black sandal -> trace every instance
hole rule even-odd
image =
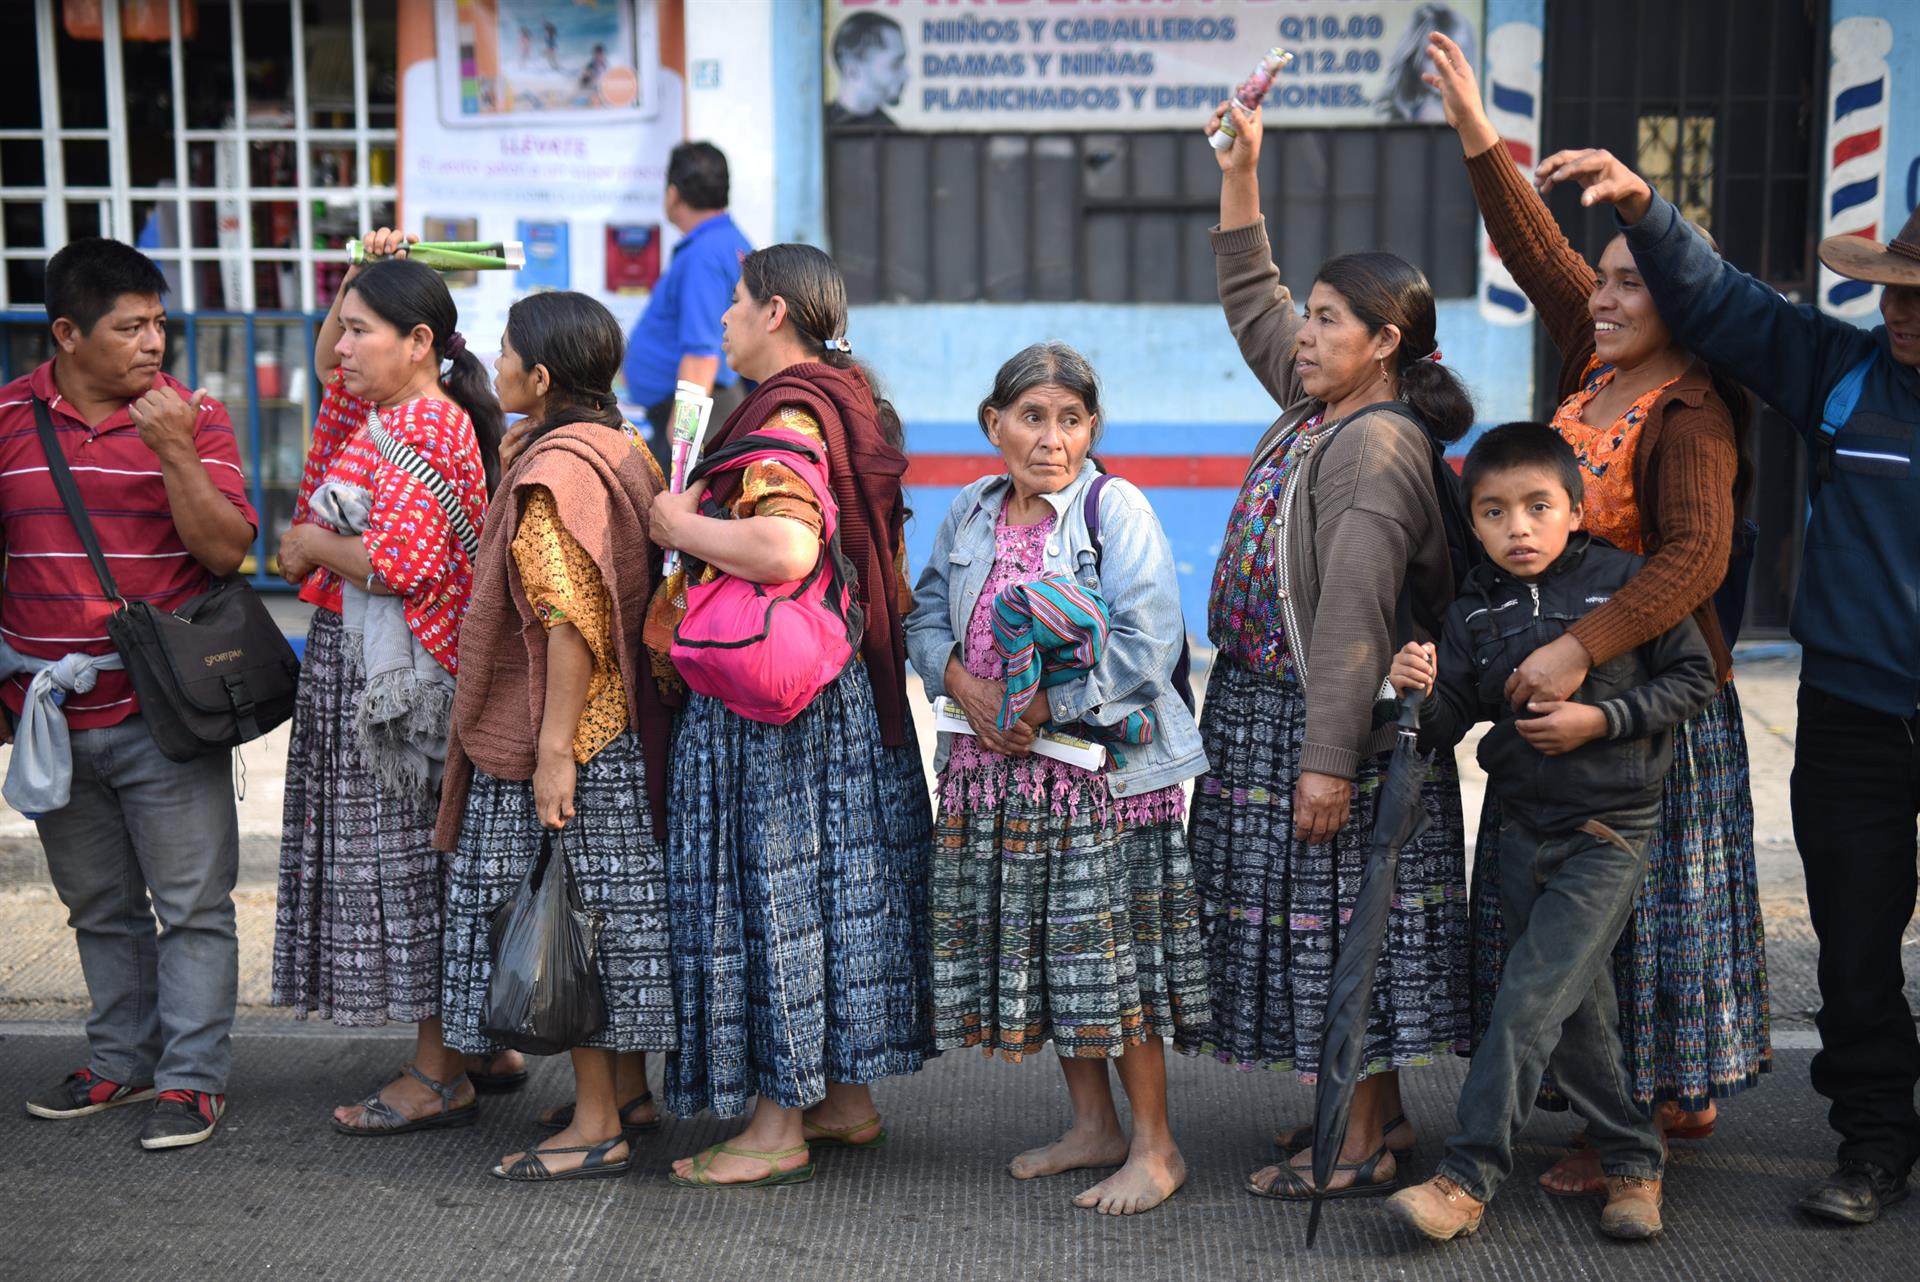
[[[627,1141],[622,1133],[592,1146],[575,1146],[529,1150],[509,1168],[497,1164],[490,1172],[494,1177],[517,1182],[547,1182],[573,1179],[616,1178],[628,1173],[632,1164],[631,1149],[627,1156],[616,1162],[609,1162],[605,1156],[615,1146]],[[544,1164],[543,1155],[556,1155],[566,1153],[585,1153],[581,1166],[567,1171],[553,1172]]]
[[[1312,1147],[1312,1124],[1304,1124],[1274,1135],[1274,1145],[1286,1156],[1291,1157]],[[1408,1125],[1407,1119],[1403,1113],[1386,1122],[1382,1129],[1383,1139],[1397,1129]],[[1413,1152],[1410,1144],[1407,1148],[1393,1150],[1398,1158]]]
[[[440,1097],[440,1111],[417,1118],[408,1118],[382,1099],[378,1089],[358,1103],[362,1113],[361,1125],[351,1125],[336,1118],[331,1119],[334,1129],[344,1134],[356,1136],[389,1136],[418,1131],[470,1125],[478,1118],[477,1100],[456,1107],[453,1101],[466,1074],[457,1075],[450,1083],[443,1083],[426,1076],[410,1061],[402,1066],[403,1072],[426,1086]]]
[[[1341,1171],[1354,1171],[1356,1180],[1348,1186],[1328,1190],[1318,1196],[1325,1199],[1386,1196],[1398,1189],[1401,1183],[1397,1163],[1394,1173],[1384,1180],[1376,1179],[1379,1165],[1392,1154],[1384,1144],[1362,1162],[1349,1164],[1336,1163],[1330,1175]],[[1292,1202],[1306,1202],[1315,1199],[1314,1186],[1306,1180],[1289,1164],[1283,1164],[1278,1168],[1279,1174],[1263,1188],[1249,1181],[1246,1187],[1250,1194],[1268,1199]]]
[[[530,1072],[524,1067],[516,1071],[501,1073],[484,1070],[467,1070],[466,1075],[478,1094],[505,1094],[517,1091],[526,1085],[530,1078]],[[487,1058],[490,1065],[498,1055]]]
[[[662,1126],[662,1120],[657,1110],[654,1117],[645,1121],[630,1121],[627,1115],[631,1109],[653,1102],[654,1096],[650,1089],[620,1106],[618,1110],[624,1135],[630,1138],[656,1131]],[[563,1131],[572,1124],[575,1106],[572,1102],[557,1107],[549,1113],[536,1118],[536,1123],[543,1128],[553,1132]]]

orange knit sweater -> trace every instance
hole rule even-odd
[[[1731,659],[1711,599],[1725,577],[1736,515],[1732,497],[1739,458],[1729,409],[1713,389],[1707,365],[1697,359],[1649,410],[1634,460],[1633,483],[1642,521],[1646,566],[1610,600],[1569,629],[1599,665],[1661,635],[1691,614],[1702,630],[1723,683],[1731,675]],[[1595,346],[1587,300],[1597,282],[1594,271],[1569,243],[1544,203],[1500,145],[1466,160],[1475,196],[1494,246],[1539,315],[1563,361],[1558,393],[1564,398],[1576,391]]]

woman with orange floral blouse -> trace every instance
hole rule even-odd
[[[1716,1102],[1751,1085],[1770,1065],[1769,1017],[1746,740],[1714,594],[1724,580],[1745,477],[1740,445],[1752,404],[1747,392],[1676,343],[1643,284],[1623,236],[1611,240],[1593,269],[1572,249],[1543,202],[1508,156],[1485,113],[1469,62],[1451,40],[1430,37],[1428,82],[1441,92],[1448,121],[1459,133],[1478,204],[1498,254],[1538,312],[1563,359],[1556,429],[1573,447],[1585,472],[1586,529],[1647,560],[1630,584],[1521,664],[1506,690],[1513,702],[1564,700],[1589,672],[1693,616],[1715,656],[1721,687],[1704,712],[1679,726],[1647,880],[1616,954],[1622,1037],[1637,1099],[1656,1112],[1668,1139],[1703,1139],[1715,1126]],[[1476,1026],[1483,1028],[1504,959],[1505,938],[1497,895],[1498,815],[1490,802],[1484,812],[1474,869]],[[1579,1196],[1602,1187],[1597,1155],[1580,1147],[1541,1178],[1550,1192]]]
[[[626,347],[622,328],[604,306],[581,293],[531,294],[510,309],[495,374],[502,406],[525,415],[481,551],[462,639],[471,653],[489,656],[485,672],[470,665],[458,684],[437,845],[452,852],[442,993],[446,1042],[469,1055],[498,1051],[484,1031],[491,967],[490,918],[524,880],[547,838],[587,911],[601,919],[597,958],[607,1019],[602,1031],[571,1051],[575,1100],[542,1114],[540,1124],[560,1134],[500,1160],[492,1174],[519,1182],[611,1176],[630,1169],[632,1139],[658,1126],[658,1112],[646,1083],[646,1053],[676,1046],[663,841],[669,716],[640,647],[641,622],[661,560],[646,534],[651,503],[664,484],[653,457],[623,420],[610,389]]]
[[[469,543],[483,523],[503,416],[479,361],[463,344],[451,295],[437,272],[395,256],[349,271],[317,342],[316,365],[326,384],[291,527],[279,545],[281,572],[314,605],[289,751],[273,969],[273,1001],[345,1025],[418,1024],[414,1054],[399,1076],[363,1101],[334,1110],[334,1126],[354,1135],[384,1135],[472,1121],[474,1085],[440,1034],[443,867],[431,843],[459,650],[457,641],[472,581]],[[375,254],[398,255],[406,245],[400,235],[381,228],[365,237]],[[486,1067],[525,1078],[516,1058]]]

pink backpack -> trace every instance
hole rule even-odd
[[[800,714],[821,690],[838,678],[858,652],[865,619],[852,590],[858,576],[842,552],[838,532],[838,512],[828,480],[822,446],[797,432],[765,427],[703,457],[689,476],[689,484],[761,461],[777,461],[794,472],[813,492],[823,512],[824,547],[812,571],[803,580],[763,585],[721,572],[711,582],[687,584],[687,610],[676,628],[670,655],[691,690],[718,699],[739,716],[770,724],[785,724]],[[702,511],[708,516],[724,516],[709,490],[702,498]]]

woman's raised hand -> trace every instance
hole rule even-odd
[[[1214,153],[1223,173],[1255,173],[1257,168],[1263,133],[1261,108],[1257,107],[1250,112],[1233,99],[1223,101],[1213,114],[1204,132],[1210,138],[1219,131],[1224,121],[1230,118],[1236,137],[1231,146]]]
[[[1440,94],[1447,124],[1460,135],[1466,156],[1476,156],[1500,143],[1499,135],[1487,117],[1474,73],[1468,58],[1456,43],[1445,34],[1430,32],[1426,54],[1433,69],[1423,74],[1422,80]]]
[[[392,228],[380,227],[362,233],[360,238],[363,254],[363,261],[350,265],[346,278],[351,279],[373,261],[391,257],[407,257],[408,246],[419,241],[419,236],[411,233],[403,233]]]
[[[1588,207],[1601,203],[1614,203],[1625,223],[1638,223],[1650,206],[1652,192],[1647,182],[1612,154],[1604,149],[1570,149],[1555,153],[1540,164],[1536,171],[1536,186],[1543,196],[1561,182],[1574,181],[1584,188],[1580,203]]]

